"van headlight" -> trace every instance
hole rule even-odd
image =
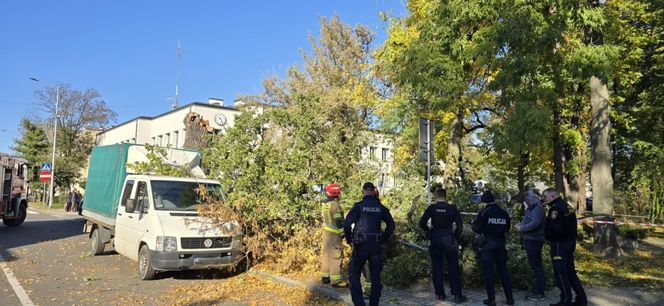
[[[156,241],[156,247],[157,251],[163,251],[168,252],[177,251],[177,239],[176,237],[166,236],[157,236]]]
[[[240,232],[240,225],[237,221],[233,220],[225,222],[224,222],[222,226],[222,230],[227,234],[235,234]]]

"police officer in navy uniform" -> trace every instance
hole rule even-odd
[[[512,291],[512,283],[507,268],[508,255],[505,247],[506,239],[506,234],[510,228],[510,218],[507,212],[498,206],[491,191],[485,191],[481,197],[481,202],[486,204],[484,208],[479,212],[475,220],[472,221],[471,226],[473,231],[484,236],[484,240],[479,248],[479,257],[482,264],[485,286],[487,293],[488,299],[484,300],[484,304],[489,305],[496,305],[495,298],[495,291],[493,265],[496,264],[504,291],[507,305],[514,305],[514,301]]]
[[[346,241],[353,246],[353,250],[349,266],[349,278],[352,301],[354,305],[365,305],[360,280],[360,274],[366,262],[368,261],[372,286],[370,295],[369,304],[373,306],[378,304],[380,299],[382,286],[380,280],[380,272],[382,266],[381,247],[382,243],[388,241],[394,231],[395,227],[394,220],[388,209],[380,203],[374,194],[375,187],[372,183],[368,182],[363,185],[363,197],[362,201],[355,203],[345,219],[344,226],[344,233]],[[381,222],[386,222],[386,227],[385,232],[381,233]],[[350,231],[354,223],[354,228]]]
[[[576,245],[577,227],[577,222],[575,213],[569,209],[568,204],[560,196],[559,191],[554,188],[548,188],[543,193],[543,199],[550,207],[546,220],[545,227],[545,238],[551,243],[551,257],[555,280],[561,291],[560,295],[561,299],[558,303],[550,305],[587,305],[587,298],[584,290],[575,270],[574,261],[574,253]],[[574,303],[572,297],[572,290],[577,294]]]
[[[461,235],[463,228],[463,222],[460,214],[456,207],[447,203],[446,196],[446,190],[438,187],[435,192],[436,202],[428,207],[423,214],[420,220],[419,225],[425,232],[430,241],[429,251],[431,260],[432,278],[435,293],[438,300],[444,300],[446,297],[444,286],[442,266],[443,256],[447,259],[447,264],[448,274],[451,292],[454,296],[454,303],[463,303],[468,299],[462,293],[458,257],[458,246],[457,242]],[[428,223],[431,220],[432,229],[429,229]],[[456,228],[453,231],[453,222]]]

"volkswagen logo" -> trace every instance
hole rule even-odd
[[[204,241],[204,245],[207,249],[208,248],[212,247],[213,244],[213,240],[211,239],[205,239]]]

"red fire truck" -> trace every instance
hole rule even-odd
[[[0,217],[6,226],[18,226],[23,223],[26,217],[27,213],[28,202],[27,198],[28,192],[28,165],[27,160],[9,155],[4,153],[0,153],[0,170],[2,174],[2,179],[0,182]]]

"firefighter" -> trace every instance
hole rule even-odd
[[[575,270],[574,261],[574,253],[576,245],[577,227],[577,222],[575,212],[570,210],[567,203],[560,196],[559,191],[554,188],[548,188],[543,193],[543,199],[550,207],[545,223],[545,237],[551,244],[551,256],[554,275],[557,284],[561,291],[559,303],[550,305],[587,305],[587,298],[584,290]],[[574,302],[572,300],[572,289],[576,294],[576,298]]]
[[[381,247],[382,243],[388,241],[394,231],[395,227],[394,221],[388,209],[380,203],[374,195],[375,187],[372,183],[368,182],[363,185],[362,190],[363,197],[362,201],[355,203],[353,207],[349,212],[344,223],[344,233],[346,241],[353,246],[353,250],[349,266],[349,277],[351,294],[352,300],[354,305],[365,305],[360,280],[360,274],[366,262],[369,261],[369,268],[372,286],[369,300],[369,304],[373,306],[378,305],[380,298],[382,286],[380,280],[380,272],[382,264]],[[386,227],[385,232],[381,233],[381,222],[386,222]]]
[[[321,254],[322,260],[321,279],[323,284],[329,284],[335,287],[348,287],[348,283],[342,280],[340,275],[342,252],[343,214],[339,202],[341,190],[339,185],[332,183],[325,188],[327,197],[322,204],[323,229],[322,238],[322,247]]]
[[[501,281],[506,298],[506,305],[514,305],[514,301],[512,291],[512,283],[507,268],[508,255],[505,247],[506,241],[506,234],[509,230],[510,226],[510,218],[508,214],[505,210],[498,206],[491,191],[485,191],[481,197],[481,202],[485,203],[485,207],[479,212],[475,220],[471,223],[471,227],[474,232],[483,235],[484,240],[479,247],[479,258],[483,268],[483,275],[488,298],[483,303],[491,306],[496,305],[495,298],[494,271],[493,265],[495,264],[499,273]]]
[[[463,222],[460,214],[456,207],[448,203],[446,197],[446,190],[438,187],[435,192],[435,198],[436,202],[428,207],[423,214],[420,220],[419,224],[422,229],[430,240],[430,246],[429,250],[431,262],[432,279],[437,300],[444,300],[446,296],[444,289],[442,261],[443,263],[443,255],[447,261],[448,276],[452,295],[454,296],[454,303],[464,303],[468,299],[461,293],[461,282],[458,255],[458,240],[461,236],[463,228]],[[429,228],[428,223],[431,220],[432,229]],[[453,223],[456,225],[453,231]]]

